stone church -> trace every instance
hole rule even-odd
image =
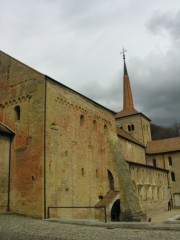
[[[173,207],[180,207],[179,161],[180,153],[180,138],[165,139],[152,142],[150,127],[150,119],[136,110],[134,106],[130,83],[124,56],[123,97],[123,110],[117,113],[110,110],[53,79],[35,70],[1,51],[0,52],[0,165],[0,213],[9,211],[42,219],[54,217],[64,219],[91,219],[103,221],[143,221],[150,212],[154,211],[167,210],[169,201]]]

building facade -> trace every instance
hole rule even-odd
[[[6,54],[0,51],[0,82],[1,86],[0,103],[0,120],[4,126],[8,126],[16,134],[11,144],[10,158],[8,171],[0,174],[0,179],[6,179],[7,190],[0,191],[4,201],[0,200],[0,211],[10,211],[39,218],[53,217],[75,219],[95,219],[111,221],[123,220],[122,221],[144,220],[146,213],[155,210],[167,209],[169,195],[168,168],[164,165],[152,166],[148,157],[151,153],[147,151],[149,142],[151,142],[150,127],[150,120],[141,113],[137,112],[134,107],[130,84],[124,58],[124,107],[121,112],[115,113],[88,98],[47,76],[38,72]],[[2,157],[1,161],[2,165],[6,162]],[[1,151],[5,153],[5,149],[1,146]]]

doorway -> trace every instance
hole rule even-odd
[[[120,221],[120,199],[119,199],[115,201],[112,207],[111,212],[111,221]]]
[[[175,207],[178,207],[179,209],[180,205],[180,193],[175,193],[174,196]]]

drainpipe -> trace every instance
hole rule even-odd
[[[8,193],[7,206],[7,210],[9,213],[10,209],[10,189],[11,191],[10,187],[11,173],[11,151],[12,141],[14,137],[15,136],[11,136],[10,140],[9,149],[9,162],[8,177]]]
[[[46,219],[46,105],[47,89],[47,81],[45,76],[45,85],[44,100],[44,219]]]

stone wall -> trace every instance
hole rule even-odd
[[[137,162],[139,163],[146,164],[145,153],[145,149],[144,147],[127,140],[120,137],[119,138],[121,146],[121,149],[124,156],[127,161]]]
[[[103,196],[107,193],[109,189],[107,171],[109,167],[107,164],[106,151],[105,130],[106,127],[115,133],[115,125],[114,118],[112,113],[95,104],[71,90],[52,81],[47,81],[47,109],[46,114],[47,118],[46,125],[46,176],[47,206],[94,206],[99,200],[99,196]],[[72,209],[55,211],[60,217],[79,218],[86,218],[84,217],[94,218],[94,210],[88,209],[82,209],[78,210]],[[115,177],[115,186],[117,181]]]
[[[136,192],[136,194],[139,200],[142,210],[147,213],[150,212],[158,210],[158,211],[163,210],[167,210],[168,208],[168,201],[169,199],[168,188],[167,171],[153,168],[146,166],[139,166],[132,163],[130,163],[129,167],[132,180],[134,184],[134,188]]]
[[[0,167],[1,165],[0,170],[0,212],[4,212],[7,211],[8,203],[8,186],[9,168],[9,162],[10,144],[10,137],[5,135],[0,134]]]
[[[71,207],[76,206],[95,206],[100,200],[100,198],[105,196],[110,189],[110,184],[108,178],[108,171],[110,171],[113,177],[114,183],[113,189],[120,192],[121,212],[134,214],[134,206],[141,211],[138,207],[138,201],[131,201],[134,195],[131,181],[126,162],[124,160],[121,155],[121,151],[116,133],[114,114],[108,110],[67,88],[53,81],[48,80],[47,83],[47,99],[46,122],[46,189],[47,207],[54,207],[56,206],[63,207],[67,206]],[[65,218],[95,218],[95,211],[91,209],[75,209],[51,209],[51,216]]]
[[[0,84],[1,88],[0,101],[0,105],[1,109],[0,114],[0,120],[14,131],[16,135],[12,143],[11,166],[11,181],[10,188],[11,186],[10,201],[10,210],[16,212],[37,217],[43,217],[43,160],[44,118],[44,76],[16,60],[1,52],[0,53]]]
[[[180,164],[180,153],[178,152],[170,152],[168,153],[163,153],[147,155],[147,161],[148,165],[153,165],[153,159],[155,159],[157,168],[158,167],[164,168],[168,170],[169,170],[168,176],[169,186],[169,200],[171,200],[172,206],[175,207],[180,207]]]

